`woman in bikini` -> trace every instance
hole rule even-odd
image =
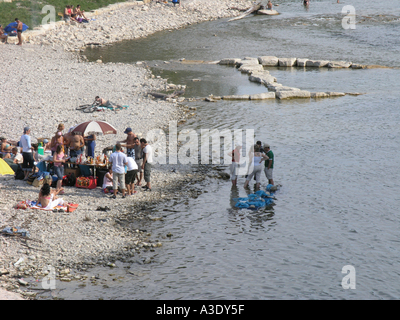
[[[63,18],[66,23],[70,22],[70,18],[71,16],[69,12],[69,6],[66,6],[64,10]]]
[[[6,138],[3,138],[1,145],[0,152],[2,155],[3,153],[3,158],[8,159],[6,158],[11,158],[12,147],[10,143],[8,143]]]
[[[61,198],[57,197],[58,193],[64,190],[63,188],[56,190],[51,190],[49,183],[45,183],[42,187],[39,193],[39,198],[38,196],[37,204],[41,204],[41,207],[45,209],[52,209],[59,205],[64,205],[64,200]],[[67,205],[67,209],[68,207],[70,205]]]

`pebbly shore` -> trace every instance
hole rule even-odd
[[[166,80],[154,77],[144,63],[133,65],[88,62],[76,52],[91,43],[105,45],[124,39],[133,39],[146,36],[157,31],[180,28],[190,24],[237,15],[239,11],[231,8],[247,8],[252,2],[238,0],[234,1],[222,0],[216,3],[208,0],[187,0],[181,8],[158,3],[138,4],[132,1],[132,9],[125,5],[115,9],[97,12],[93,21],[86,25],[59,25],[43,34],[31,38],[22,46],[0,45],[0,58],[2,62],[0,109],[2,116],[0,135],[18,142],[24,126],[30,126],[33,143],[39,138],[52,138],[59,123],[64,123],[66,129],[81,122],[92,119],[108,121],[117,128],[119,134],[100,136],[97,141],[97,152],[125,138],[123,132],[126,127],[131,127],[138,136],[145,137],[149,130],[166,128],[170,121],[183,121],[191,113],[187,107],[178,104],[176,100],[168,101],[151,99],[146,93],[176,88],[174,84],[167,84]],[[156,205],[166,201],[182,201],[189,197],[196,197],[199,192],[192,184],[207,177],[207,168],[182,166],[156,165],[152,173],[152,192],[139,191],[136,195],[121,199],[112,200],[98,189],[90,190],[67,187],[63,199],[80,205],[73,213],[57,213],[33,210],[14,209],[20,200],[35,200],[40,190],[11,176],[0,176],[0,229],[9,226],[19,226],[29,231],[30,239],[0,236],[0,288],[21,293],[27,298],[34,298],[36,294],[25,279],[42,279],[48,272],[46,268],[50,265],[55,268],[57,279],[64,281],[87,279],[87,270],[96,265],[113,266],[114,262],[125,257],[139,256],[142,250],[156,250],[162,246],[162,239],[169,235],[151,235],[146,231],[133,228],[127,221],[140,220],[157,221],[164,217],[151,211]],[[86,114],[76,110],[79,105],[90,103],[98,95],[129,108],[116,112],[109,111]],[[95,210],[108,205],[111,210],[105,212]]]

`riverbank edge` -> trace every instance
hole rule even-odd
[[[52,30],[49,23],[48,27],[44,26],[37,30],[30,31],[27,38],[26,36],[24,40],[31,41],[36,35],[43,35],[48,30]],[[14,300],[19,298],[24,299],[20,294],[12,291],[7,294],[8,291],[4,292],[4,296],[0,299],[9,299]],[[92,14],[99,15],[106,12],[111,10],[115,10],[118,5],[121,7],[121,3],[108,6],[108,7],[97,10]],[[25,295],[25,299],[34,299],[36,295],[26,296]],[[189,182],[193,184],[195,176],[190,176]],[[207,21],[211,21],[211,19],[204,20],[200,19],[196,23]],[[6,274],[2,274],[2,281],[8,275]],[[139,0],[137,5],[144,5]],[[163,202],[166,200],[160,199],[159,203]],[[181,27],[186,25],[189,23],[183,23]],[[68,51],[79,51],[75,49],[73,50],[65,50]],[[249,1],[239,1],[245,3]],[[216,19],[220,18],[217,15],[215,18]],[[111,44],[113,42],[107,42],[107,44]],[[9,261],[9,264],[12,264],[12,261]],[[61,25],[64,23],[60,22],[59,24]],[[234,14],[230,15],[234,17]],[[16,290],[20,292],[20,289]],[[122,3],[126,5],[127,3]],[[154,31],[156,32],[160,30]],[[26,284],[22,284],[23,286]],[[197,180],[200,181],[201,179]],[[98,264],[101,265],[103,264]]]
[[[90,20],[95,20],[110,13],[120,13],[132,9],[139,10],[143,12],[149,12],[166,8],[176,10],[177,15],[182,18],[178,25],[171,27],[165,20],[165,25],[157,30],[146,30],[141,28],[135,31],[137,33],[121,37],[112,37],[106,36],[95,42],[95,45],[109,45],[122,40],[134,40],[146,37],[156,32],[165,30],[178,29],[192,24],[224,18],[235,17],[241,13],[237,7],[231,7],[231,12],[227,15],[214,10],[215,14],[211,11],[202,7],[206,3],[211,1],[203,1],[197,6],[197,0],[188,0],[180,7],[176,7],[171,4],[168,4],[147,0],[142,1],[128,1],[111,4],[105,7],[85,12],[85,16]],[[54,35],[52,32],[58,30],[64,26],[74,26],[78,29],[85,29],[90,28],[90,23],[86,23],[66,22],[63,20],[44,24],[22,33],[22,38],[24,42],[35,44],[49,44],[46,39],[50,38],[54,42]],[[85,48],[93,44],[93,42],[87,42],[84,37],[80,37],[77,42],[72,45],[65,45],[65,38],[55,44],[63,46],[66,51],[72,51],[83,52]],[[231,5],[228,0],[218,2],[219,6],[214,1],[213,8],[222,8],[227,5]],[[232,5],[241,3],[246,4],[243,8],[247,7],[251,5],[251,1],[247,0],[233,0]],[[18,41],[17,37],[9,37],[8,42],[15,45]],[[195,18],[189,21],[184,19],[186,13],[186,18],[190,15],[198,14]]]

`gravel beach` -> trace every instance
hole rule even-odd
[[[180,28],[190,24],[237,15],[241,12],[233,8],[249,8],[251,1],[226,1],[193,0],[184,2],[181,8],[159,3],[139,4],[130,2],[118,8],[96,13],[94,22],[80,25],[60,25],[44,34],[33,37],[22,46],[0,45],[0,58],[2,62],[0,109],[2,116],[0,135],[18,141],[26,125],[31,128],[32,143],[41,137],[52,138],[59,123],[64,123],[66,129],[81,122],[94,119],[108,121],[118,129],[118,135],[100,136],[97,141],[96,152],[126,137],[123,133],[126,127],[131,127],[139,137],[145,137],[149,130],[166,128],[170,121],[180,121],[189,115],[189,108],[178,104],[177,100],[169,101],[147,98],[147,92],[171,89],[165,79],[154,78],[145,64],[128,65],[111,63],[87,62],[79,54],[83,47],[93,44],[106,45],[120,40],[140,38],[161,30]],[[155,250],[162,245],[162,238],[155,239],[148,232],[130,228],[124,221],[138,219],[159,220],[163,217],[153,215],[150,209],[162,201],[189,197],[198,193],[189,185],[204,178],[207,169],[180,166],[156,165],[152,173],[152,192],[139,191],[136,195],[121,199],[112,200],[98,189],[90,190],[67,187],[63,199],[80,205],[73,213],[57,213],[34,210],[23,210],[14,208],[19,200],[37,200],[39,189],[11,176],[0,176],[0,230],[9,225],[28,229],[32,240],[0,236],[0,289],[21,293],[28,299],[36,296],[24,278],[42,279],[47,273],[46,268],[49,264],[56,269],[57,278],[63,281],[79,280],[86,277],[85,271],[93,265],[112,266],[116,260],[135,255],[140,255],[141,250]],[[121,105],[128,105],[127,109],[117,112],[109,111],[86,114],[75,109],[78,105],[91,103],[97,95]],[[108,206],[112,209],[106,212],[96,211],[99,206]],[[0,299],[8,298],[0,293]]]

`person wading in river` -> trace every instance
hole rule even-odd
[[[267,176],[268,182],[269,184],[274,185],[273,174],[274,159],[274,155],[270,148],[269,144],[264,144],[264,150],[269,159],[266,161],[265,162],[265,166],[264,171],[266,178]]]

